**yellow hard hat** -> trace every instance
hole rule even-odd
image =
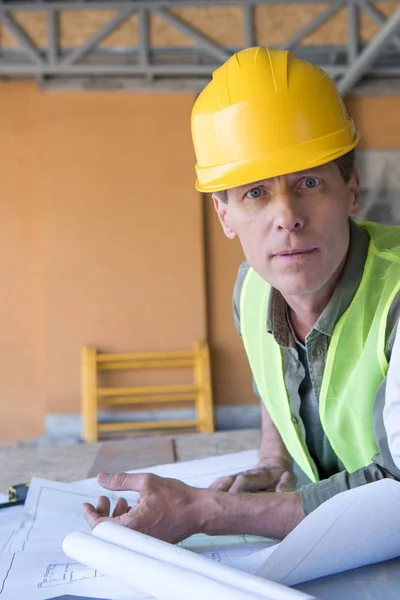
[[[213,73],[212,81],[206,86],[197,99],[192,112],[192,134],[197,161],[196,168],[197,176],[196,189],[202,192],[215,192],[276,176],[315,167],[333,160],[345,154],[357,145],[360,137],[333,82],[325,72],[311,63],[296,58],[290,52],[259,47],[243,50],[234,55]]]

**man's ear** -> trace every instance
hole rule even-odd
[[[349,217],[356,217],[359,211],[360,207],[360,185],[359,174],[356,169],[352,176],[347,185],[350,196],[349,211]]]
[[[233,239],[237,237],[236,232],[230,227],[229,222],[228,211],[228,207],[227,203],[222,201],[217,194],[212,194],[212,198],[215,210],[217,214],[222,227],[225,234],[229,239]]]

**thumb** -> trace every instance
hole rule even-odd
[[[146,475],[145,473],[138,474],[116,473],[118,474],[100,473],[97,479],[99,484],[106,489],[118,491],[120,490],[140,492],[142,488]]]

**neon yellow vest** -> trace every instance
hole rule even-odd
[[[390,227],[370,222],[362,225],[371,239],[362,279],[351,304],[335,326],[327,356],[319,400],[319,408],[321,423],[334,451],[349,473],[370,464],[372,456],[378,451],[373,431],[372,410],[377,389],[386,375],[388,366],[384,351],[387,315],[394,298],[400,289],[400,227]],[[299,435],[297,424],[293,422],[283,372],[281,348],[270,333],[266,332],[266,320],[270,287],[251,267],[244,282],[240,298],[241,332],[249,362],[256,384],[270,416],[279,431],[288,452],[313,482],[319,480],[316,467]]]

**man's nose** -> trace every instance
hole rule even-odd
[[[285,232],[298,232],[302,230],[305,224],[305,219],[302,213],[299,199],[289,191],[283,190],[276,193],[273,200],[274,220],[274,228],[278,231]]]

